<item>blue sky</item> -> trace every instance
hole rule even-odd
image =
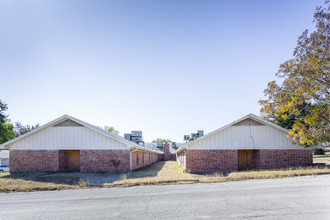
[[[306,29],[313,29],[313,17],[316,7],[324,3],[320,0],[218,1],[147,1],[143,0],[121,1],[2,1],[0,3],[0,99],[8,104],[8,116],[13,122],[18,121],[24,124],[44,124],[64,114],[68,114],[98,126],[113,125],[122,135],[133,130],[142,130],[145,141],[151,141],[159,137],[181,142],[184,134],[189,134],[201,128],[207,133],[250,113],[259,115],[260,109],[259,100],[264,98],[263,92],[269,81],[276,79],[275,74],[280,64],[291,58],[298,36]]]

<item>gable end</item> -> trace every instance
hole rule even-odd
[[[237,123],[232,125],[233,126],[265,126],[265,125],[249,118],[247,119],[246,119]]]
[[[53,126],[54,127],[64,127],[68,126],[73,127],[78,127],[76,126],[80,127],[84,127],[84,126],[76,122],[69,119],[66,120]]]

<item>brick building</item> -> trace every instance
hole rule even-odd
[[[158,155],[163,153],[162,152],[148,148],[126,140],[118,135],[106,131],[102,129],[67,115],[65,115],[44,125],[33,131],[0,145],[0,148],[9,149],[10,165],[10,172],[56,171],[99,172],[126,172],[140,168],[149,165],[158,161]]]
[[[290,167],[307,166],[312,165],[313,161],[312,149],[306,149],[298,145],[292,144],[292,139],[285,136],[289,131],[253,114],[251,114],[216,130],[191,142],[189,142],[179,148],[176,152],[177,160],[180,165],[188,171],[194,173],[205,173],[222,172],[226,173],[235,171],[257,169],[274,169]]]

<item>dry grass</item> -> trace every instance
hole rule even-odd
[[[275,170],[265,170],[255,171],[235,172],[231,173],[227,176],[223,177],[219,177],[218,175],[212,176],[214,175],[204,176],[201,175],[200,182],[206,183],[215,182],[233,181],[237,181],[253,179],[268,179],[283,178],[299,176],[314,175],[326,174],[330,174],[330,170],[328,167],[324,166],[325,167],[311,167],[283,169]]]
[[[165,162],[160,162],[151,166],[135,171],[123,175],[121,179],[111,184],[104,184],[104,186],[109,187],[124,187],[146,185],[154,185],[177,184],[200,183],[210,183],[219,182],[236,181],[254,179],[263,179],[284,178],[289,177],[311,175],[330,174],[330,170],[328,166],[313,167],[295,168],[275,170],[245,171],[247,172],[234,172],[226,176],[221,173],[212,174],[206,175],[199,175],[184,173],[177,163],[172,161]]]
[[[109,187],[123,187],[143,185],[156,185],[173,184],[177,184],[194,183],[199,181],[192,174],[184,173],[182,169],[178,165],[176,162],[170,161],[164,162],[162,161],[150,166],[134,171],[122,175],[121,179],[111,184],[104,184],[104,186]]]
[[[86,186],[86,182],[84,179],[77,177],[50,177],[46,176],[50,173],[16,173],[12,174],[8,173],[0,173],[0,192],[24,192],[39,191],[60,190],[64,190],[81,188]]]

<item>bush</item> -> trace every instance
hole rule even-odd
[[[314,149],[314,155],[325,155],[325,153],[324,149]]]
[[[114,167],[115,167],[116,171],[117,174],[117,170],[121,162],[120,161],[115,159],[112,159],[110,160]]]

